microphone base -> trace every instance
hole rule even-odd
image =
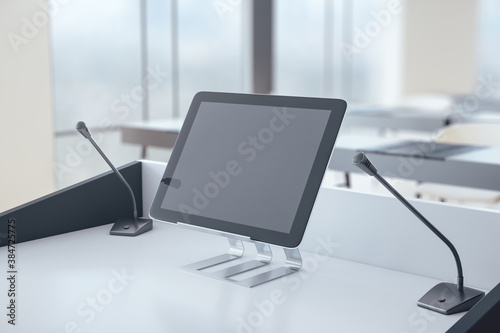
[[[482,299],[485,293],[481,291],[466,287],[463,287],[463,291],[459,291],[456,284],[448,283],[440,283],[434,287],[428,292],[418,301],[417,305],[424,308],[447,315],[467,311],[473,307],[478,302]]]
[[[135,220],[133,219],[121,219],[116,221],[110,231],[110,235],[125,236],[136,236],[146,232],[152,230],[153,224],[152,220],[147,218],[139,218]]]

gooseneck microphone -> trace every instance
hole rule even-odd
[[[461,262],[457,251],[453,244],[435,227],[415,208],[398,192],[382,177],[378,174],[377,170],[364,153],[357,153],[353,159],[353,164],[358,167],[370,176],[373,176],[403,204],[442,240],[450,249],[455,259],[458,273],[457,280],[457,289],[462,292],[463,289],[463,274]]]
[[[457,282],[456,286],[450,283],[440,283],[433,288],[420,299],[417,304],[422,307],[444,314],[449,314],[461,312],[469,310],[473,306],[484,296],[484,292],[469,288],[464,286],[464,281],[461,261],[457,251],[453,244],[433,225],[412,205],[383,178],[378,173],[376,168],[367,157],[364,153],[360,152],[353,157],[352,163],[369,175],[374,177],[407,208],[436,235],[446,244],[453,254],[457,268]]]
[[[132,198],[133,208],[133,219],[121,219],[115,222],[115,223],[110,231],[110,235],[132,236],[136,236],[152,229],[152,220],[147,218],[138,218],[137,208],[134,193],[130,186],[118,170],[114,166],[97,144],[92,138],[90,133],[86,125],[83,121],[79,121],[76,126],[76,129],[87,139],[88,139],[102,157],[127,188]]]

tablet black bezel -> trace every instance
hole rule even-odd
[[[199,92],[194,97],[178,137],[150,210],[150,216],[156,220],[175,223],[179,222],[205,228],[248,237],[252,240],[292,248],[297,247],[301,241],[320,186],[331,155],[332,150],[345,113],[347,104],[344,100],[320,98],[231,93],[209,92]],[[196,118],[197,113],[202,102],[207,102],[254,105],[297,108],[316,110],[327,110],[331,111],[313,164],[289,234],[216,219],[199,216],[162,208],[161,206],[168,188],[168,181],[173,175],[192,126]]]

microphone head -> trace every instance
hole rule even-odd
[[[92,136],[91,135],[86,125],[83,121],[79,121],[76,125],[76,129],[86,138],[88,139]]]
[[[86,124],[82,121],[79,121],[76,125],[76,129],[80,131],[81,130],[85,128],[86,128]]]
[[[378,173],[376,168],[371,162],[366,155],[362,152],[356,154],[353,158],[353,159],[352,163],[358,167],[366,173],[371,176],[373,176]]]

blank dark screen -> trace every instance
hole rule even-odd
[[[162,208],[254,227],[286,233],[290,231],[331,111],[281,107],[202,102],[185,143],[172,177],[178,185],[168,187],[162,204]]]

